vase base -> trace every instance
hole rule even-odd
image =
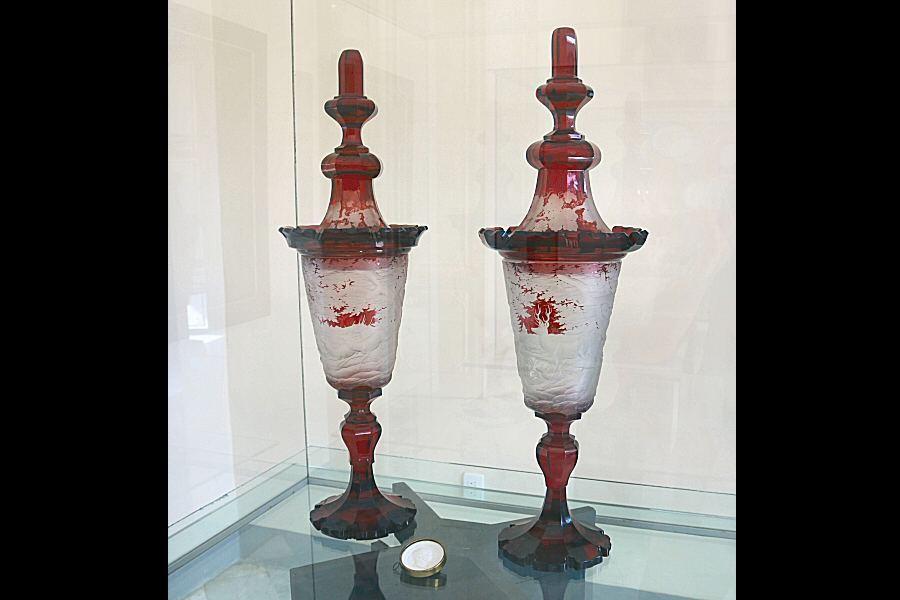
[[[412,523],[416,513],[416,509],[412,502],[391,494],[383,494],[376,489],[376,493],[363,497],[349,490],[342,495],[330,497],[317,504],[310,514],[310,520],[314,527],[327,536],[339,539],[350,539],[365,540],[382,538],[405,529]]]
[[[583,570],[600,563],[604,557],[608,556],[611,549],[611,539],[600,529],[585,523],[573,520],[565,525],[543,522],[538,518],[522,524],[512,524],[500,532],[498,543],[501,555],[516,565],[542,572],[561,572],[569,569]]]

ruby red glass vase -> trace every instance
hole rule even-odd
[[[329,384],[350,407],[341,426],[341,435],[350,455],[351,479],[346,492],[317,504],[310,516],[311,523],[325,535],[342,539],[376,539],[409,527],[417,510],[409,500],[380,492],[373,477],[374,450],[383,429],[369,407],[391,379],[396,356],[409,253],[427,227],[416,225],[386,225],[375,200],[371,181],[381,172],[381,162],[362,144],[361,127],[377,113],[375,103],[363,94],[363,62],[358,50],[345,50],[338,59],[339,95],[325,103],[325,112],[342,126],[342,144],[322,160],[322,171],[332,182],[331,197],[325,216],[319,225],[279,228],[290,246],[300,252],[302,269],[318,352]]]
[[[605,340],[624,255],[643,246],[648,232],[634,227],[608,227],[600,217],[591,192],[588,171],[600,163],[600,150],[574,129],[577,112],[593,98],[593,91],[577,75],[577,39],[573,28],[556,28],[551,41],[552,77],[536,91],[537,99],[553,113],[554,129],[527,149],[526,159],[538,172],[535,195],[526,216],[518,227],[482,229],[479,234],[485,245],[501,254],[515,345],[518,372],[522,383],[525,403],[549,428],[537,446],[537,458],[548,488],[541,514],[528,524],[506,527],[499,536],[499,552],[515,564],[541,571],[585,569],[600,562],[611,550],[610,538],[592,524],[578,522],[569,515],[565,487],[577,461],[578,445],[569,428],[593,403],[599,380]]]

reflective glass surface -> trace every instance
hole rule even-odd
[[[681,598],[724,599],[735,597],[736,541],[730,538],[630,527],[627,519],[610,526],[594,506],[583,504],[572,512],[578,519],[596,522],[613,539],[613,551],[601,564],[582,572],[558,573],[529,573],[497,556],[497,534],[511,522],[521,522],[534,516],[534,509],[512,503],[497,504],[489,494],[484,500],[465,500],[465,490],[437,484],[427,493],[417,484],[418,494],[405,482],[395,482],[389,490],[413,501],[419,509],[413,527],[376,541],[337,540],[325,536],[311,527],[308,514],[314,504],[337,492],[343,484],[321,481],[301,488],[169,576],[169,600],[281,599],[417,598],[437,592],[442,598],[491,599],[515,598],[582,599],[656,599]],[[402,545],[411,539],[434,538],[447,548],[448,560],[439,575],[417,582],[404,575],[397,564]],[[507,492],[506,500],[515,500],[517,493]]]

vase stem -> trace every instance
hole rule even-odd
[[[577,461],[578,445],[574,437],[569,431],[572,421],[580,419],[580,412],[573,415],[536,413],[548,426],[548,432],[542,436],[536,450],[537,459],[545,478],[547,489],[544,502],[540,516],[526,523],[510,525],[500,532],[498,542],[501,555],[515,564],[538,571],[564,571],[568,569],[583,570],[601,562],[603,557],[608,556],[612,545],[609,537],[592,523],[585,523],[573,520],[567,504],[566,486]]]
[[[548,424],[548,432],[543,435],[536,448],[536,456],[544,476],[547,489],[540,520],[564,526],[572,521],[567,504],[566,486],[577,461],[578,443],[569,431],[572,421],[580,419],[580,414],[569,416],[558,414],[548,414],[534,413]]]
[[[369,407],[373,400],[381,395],[381,388],[359,388],[352,390],[339,390],[338,396],[351,406],[341,425],[341,436],[350,453],[351,477],[347,490],[341,495],[329,498],[317,504],[310,514],[310,520],[316,529],[329,536],[341,539],[377,539],[402,530],[412,523],[416,510],[412,502],[395,495],[381,493],[375,482],[373,469],[374,449],[383,430]]]

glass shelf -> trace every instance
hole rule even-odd
[[[413,498],[419,508],[415,532],[403,531],[375,541],[340,540],[329,538],[312,528],[308,513],[317,502],[341,492],[347,484],[347,452],[328,448],[311,448],[169,528],[168,600],[293,599],[349,598],[359,564],[376,564],[380,589],[384,598],[415,598],[418,594],[435,592],[404,584],[391,569],[405,539],[428,536],[452,542],[448,547],[447,585],[438,591],[444,598],[543,598],[542,587],[561,598],[722,599],[735,598],[735,499],[733,495],[573,478],[569,485],[572,511],[602,527],[613,540],[612,554],[601,563],[566,583],[563,597],[559,581],[541,580],[541,574],[521,574],[497,557],[496,536],[505,523],[535,517],[542,500],[540,474],[450,464],[379,455],[376,461],[376,479],[381,489]],[[461,486],[455,472],[479,472],[498,489],[474,489]],[[483,580],[483,596],[474,595],[470,582]]]
[[[235,530],[248,521],[285,498],[307,481],[306,452],[302,451],[284,463],[279,464],[168,527],[168,569],[170,573],[219,541],[223,535]]]

